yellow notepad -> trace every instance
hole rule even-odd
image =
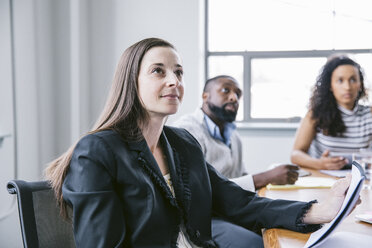
[[[270,190],[278,190],[297,189],[301,189],[322,188],[328,188],[332,187],[332,186],[336,180],[332,178],[320,177],[300,177],[296,182],[295,184],[291,185],[292,184],[280,185],[275,185],[269,184],[265,187]]]

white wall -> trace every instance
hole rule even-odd
[[[247,168],[250,173],[256,173],[262,171],[266,169],[271,165],[281,163],[290,163],[290,154],[292,147],[294,139],[293,138],[295,134],[296,129],[283,129],[279,130],[275,129],[256,129],[242,129],[238,130],[241,135],[242,139],[243,147],[243,159]]]
[[[172,42],[177,48],[183,60],[186,73],[185,79],[186,89],[185,101],[177,115],[193,111],[200,103],[200,91],[204,78],[203,42],[202,35],[204,26],[202,22],[203,8],[203,1],[182,1],[164,0],[158,1],[136,0],[113,0],[103,1],[99,0],[61,1],[39,0],[30,1],[22,0],[14,0],[15,60],[18,129],[20,142],[18,152],[20,156],[19,167],[23,168],[18,176],[28,180],[40,178],[40,172],[50,160],[67,149],[70,144],[92,126],[103,107],[118,59],[125,48],[139,40],[148,37],[160,37]]]
[[[192,0],[193,1],[172,0],[162,1],[132,0],[130,1],[118,1],[116,7],[116,33],[115,56],[118,59],[124,49],[133,43],[141,39],[149,37],[159,37],[167,40],[175,45],[181,56],[185,72],[185,95],[184,102],[174,119],[181,115],[192,111],[198,106],[201,101],[201,86],[204,80],[204,18],[204,1]],[[119,31],[126,30],[126,32]]]
[[[16,202],[14,197],[8,194],[5,184],[16,176],[16,144],[15,121],[14,108],[13,81],[11,43],[11,23],[10,6],[9,1],[0,1],[0,203],[0,247],[20,247],[21,241]],[[11,232],[8,231],[10,226]]]
[[[71,0],[63,1],[41,0],[10,0],[13,5],[14,33],[14,76],[17,142],[16,150],[8,153],[8,157],[16,155],[17,164],[11,157],[1,159],[8,159],[7,170],[0,166],[0,174],[9,171],[7,178],[2,179],[0,188],[5,189],[5,183],[13,177],[26,180],[39,180],[47,163],[67,149],[70,144],[91,127],[103,107],[111,82],[116,64],[123,50],[138,40],[148,37],[159,37],[169,41],[175,45],[183,60],[185,72],[185,85],[186,89],[184,102],[178,114],[170,118],[169,123],[183,114],[191,112],[201,104],[201,93],[204,77],[204,0],[159,0],[155,1],[141,0]],[[239,131],[242,135],[247,166],[251,172],[261,171],[273,162],[288,162],[294,130],[277,131],[273,130],[266,131],[251,129]],[[12,213],[0,221],[0,244],[9,247],[21,247],[16,208],[13,207]],[[4,196],[0,202],[14,201],[13,197]],[[8,1],[0,0],[2,10]],[[8,45],[1,41],[1,49]],[[12,80],[1,75],[1,80]],[[4,84],[0,84],[0,91],[4,90]]]

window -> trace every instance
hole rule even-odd
[[[361,65],[365,72],[365,85],[368,90],[372,88],[372,31],[372,18],[369,13],[372,3],[368,0],[351,1],[347,0],[318,0],[314,1],[296,0],[263,0],[259,1],[251,0],[206,0],[206,49],[207,53],[206,64],[206,74],[207,78],[222,74],[230,75],[236,78],[240,83],[244,93],[238,115],[237,120],[247,122],[297,122],[306,112],[311,91],[320,70],[329,55],[336,53],[347,54]]]

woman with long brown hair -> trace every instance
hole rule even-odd
[[[335,191],[325,203],[272,200],[258,197],[255,193],[244,190],[215,171],[203,158],[203,154],[197,141],[185,130],[165,126],[166,118],[177,111],[183,97],[183,69],[180,57],[173,46],[168,42],[154,37],[137,42],[126,50],[120,59],[109,96],[104,111],[91,132],[83,137],[63,155],[51,163],[46,172],[55,192],[63,213],[66,216],[68,206],[72,208],[72,216],[75,239],[77,247],[218,247],[218,241],[212,239],[211,230],[211,219],[212,213],[243,227],[258,232],[263,228],[281,227],[303,232],[312,231],[319,228],[319,224],[331,221],[341,206],[350,178],[340,180]],[[251,244],[240,244],[245,247]]]

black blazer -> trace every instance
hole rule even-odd
[[[87,135],[80,140],[75,148],[67,175],[62,188],[64,200],[73,208],[73,221],[75,240],[78,247],[149,247],[153,248],[175,247],[181,223],[185,225],[188,236],[194,244],[203,247],[217,247],[211,238],[211,219],[212,213],[223,217],[232,222],[254,231],[264,228],[281,227],[297,231],[314,231],[320,225],[306,225],[301,223],[302,216],[312,203],[268,199],[259,197],[255,193],[244,190],[220,174],[205,161],[199,144],[186,130],[165,126],[160,141],[165,149],[172,182],[175,192],[175,198],[171,193],[145,141],[135,142],[127,142],[117,132],[110,130]]]

